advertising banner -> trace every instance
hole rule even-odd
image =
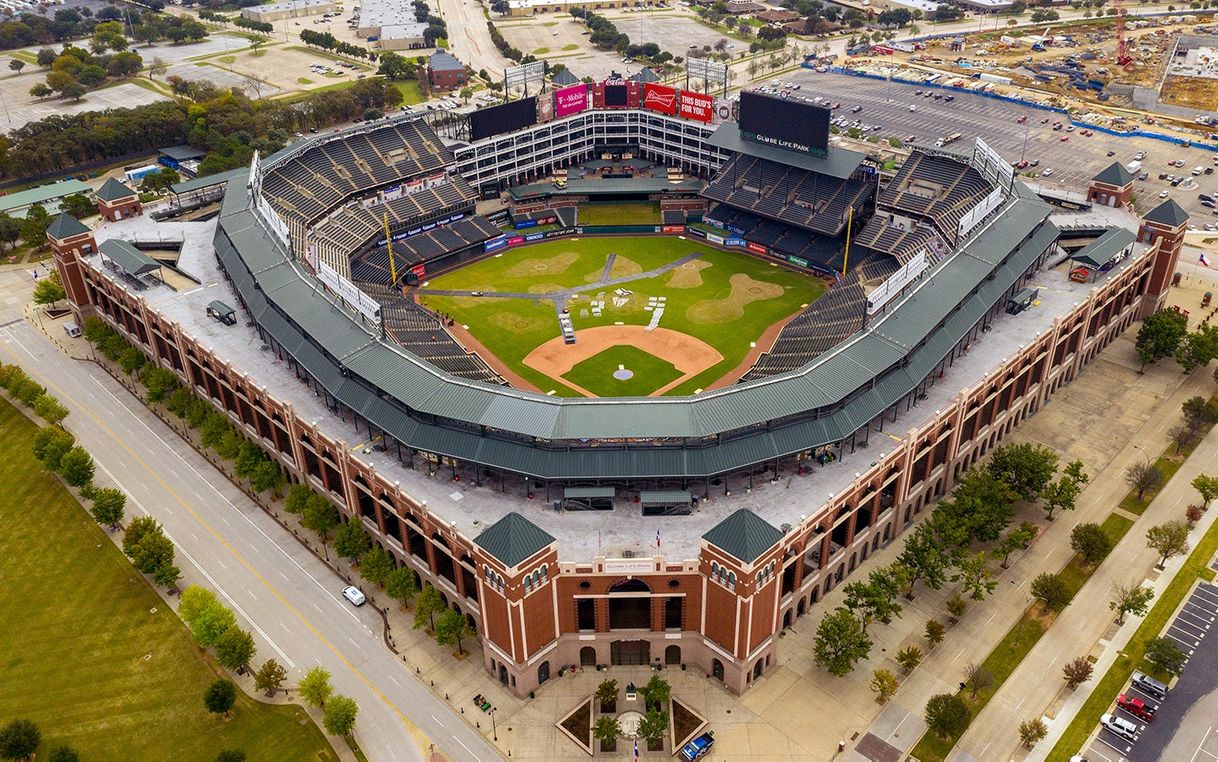
[[[750,251],[754,253],[761,254],[767,254],[767,250],[765,246],[752,242],[748,242],[745,247]]]
[[[679,91],[679,117],[702,122],[708,124],[712,122],[714,114],[714,96],[687,91]]]
[[[560,118],[581,112],[587,109],[588,105],[587,92],[587,84],[582,83],[554,91],[554,110],[555,116]]]
[[[551,94],[540,94],[537,100],[537,119],[538,123],[543,123],[551,121],[555,117],[554,108],[554,101]]]
[[[539,224],[536,219],[530,219],[526,218],[515,222],[513,226],[516,229],[521,229],[535,227]]]
[[[665,234],[681,234],[685,232],[685,225],[663,225],[660,231]]]
[[[706,237],[708,241],[717,245],[725,245],[725,239],[721,236],[714,234],[707,233],[705,237]]]
[[[689,234],[695,237],[705,238],[709,238],[709,235],[705,232],[697,228],[690,227],[685,231]],[[721,244],[722,239],[720,239]]]
[[[793,255],[788,255],[788,261],[801,267],[807,268],[809,265],[809,260]]]
[[[677,89],[652,83],[646,83],[644,93],[643,108],[665,114],[672,115],[677,112]]]
[[[411,267],[409,271],[413,274],[421,281],[424,279],[426,270],[425,265],[421,263]]]
[[[501,235],[497,237],[484,242],[484,252],[491,252],[505,247],[507,244],[505,236]]]
[[[520,244],[524,242],[525,238],[522,236],[512,236],[507,239],[507,246],[515,246]]]
[[[729,121],[735,120],[736,112],[734,102],[728,99],[722,98],[716,98],[714,109],[714,123],[718,124]]]
[[[744,248],[746,246],[746,242],[743,238],[735,237],[729,237],[724,240],[724,245]]]
[[[563,229],[548,231],[543,234],[544,238],[549,239],[571,234],[575,232],[575,228],[563,228]]]
[[[745,231],[741,228],[737,226],[729,225],[725,227],[729,232],[733,233],[741,237],[744,235]]]
[[[531,242],[541,240],[545,238],[545,234],[539,232],[529,234],[524,237],[524,241]]]

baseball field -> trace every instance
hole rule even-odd
[[[747,255],[717,250],[680,237],[643,236],[603,238],[568,238],[510,249],[423,283],[417,294],[420,303],[455,320],[457,336],[515,385],[561,396],[621,397],[689,394],[736,380],[776,336],[779,327],[819,297],[826,288],[820,280]],[[559,318],[569,318],[575,342],[565,342]]]

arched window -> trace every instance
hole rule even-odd
[[[733,572],[729,572],[728,577],[728,584],[729,588],[734,589],[736,582],[736,576]]]
[[[719,573],[719,566],[716,562],[712,561],[711,568],[711,573],[712,577],[717,577]]]

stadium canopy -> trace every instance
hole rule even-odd
[[[1122,228],[1112,228],[1081,250],[1070,256],[1071,260],[1084,266],[1099,269],[1107,265],[1127,247],[1136,240],[1136,236],[1129,230]]]
[[[741,137],[738,124],[731,122],[725,122],[711,135],[707,142],[711,145],[734,152],[768,160],[800,169],[815,172],[838,179],[849,179],[858,168],[864,157],[863,153],[839,147],[829,146],[827,157],[821,158],[808,154],[746,140]]]
[[[100,244],[99,252],[121,270],[132,277],[137,277],[160,270],[161,265],[136,248],[129,242],[119,239],[110,239]]]
[[[614,487],[608,487],[568,487],[564,488],[563,496],[564,508],[571,510],[611,510],[616,491]]]

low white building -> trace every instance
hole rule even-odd
[[[334,12],[337,7],[334,0],[283,0],[285,1],[243,8],[241,14],[244,18],[259,22],[273,22],[281,19],[303,17]]]

